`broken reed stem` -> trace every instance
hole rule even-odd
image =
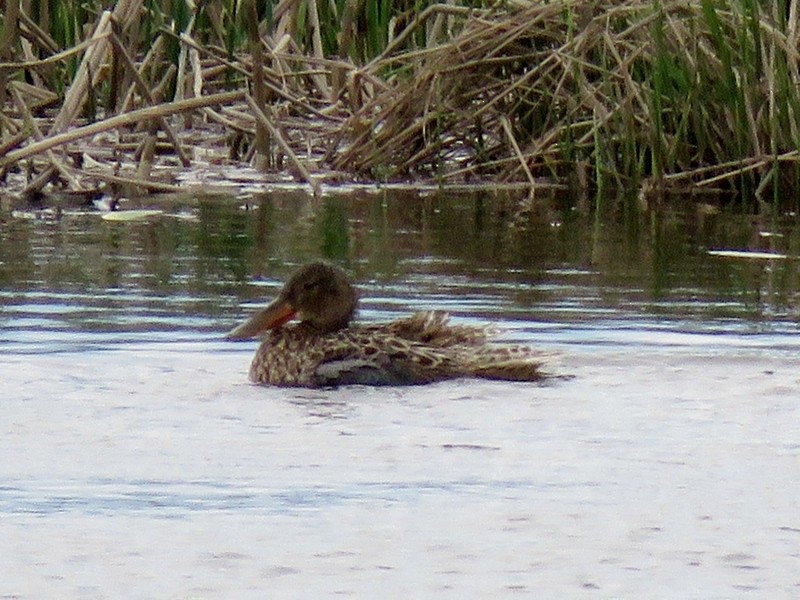
[[[305,164],[296,155],[277,128],[273,125],[261,109],[257,105],[252,97],[248,95],[245,99],[256,117],[257,121],[262,123],[264,127],[268,129],[271,135],[275,140],[303,178],[312,188],[315,196],[319,196],[321,191],[319,184],[311,175]]]
[[[136,68],[133,61],[117,36],[114,33],[111,38],[113,45],[122,59],[136,86],[148,104],[153,106],[157,105],[149,89]],[[191,162],[181,146],[177,136],[166,118],[162,115],[155,118],[167,136],[180,160],[184,167],[189,167]]]
[[[12,57],[14,41],[18,38],[18,22],[21,10],[18,2],[11,2],[5,9],[5,15],[2,35],[0,38],[0,61],[7,59]],[[7,69],[0,65],[0,108],[6,105],[8,75]]]
[[[26,125],[30,130],[33,136],[37,141],[41,141],[43,137],[42,133],[28,109],[16,86],[12,85],[10,88],[15,103],[20,113],[24,115],[24,121]],[[61,162],[51,149],[45,153],[52,168],[59,172],[70,184],[73,188],[78,190],[82,189],[80,184],[72,174],[69,168]],[[38,183],[34,186],[29,184],[25,191],[37,191],[46,184],[47,180]]]
[[[257,108],[255,128],[255,136],[254,145],[257,167],[267,167],[275,164],[270,152],[270,138],[271,130],[266,123],[266,119],[258,119],[258,114],[263,115],[266,109],[267,99],[264,72],[264,64],[261,39],[258,26],[257,12],[255,0],[249,0],[245,5],[245,10],[249,17],[248,24],[252,62],[253,97],[247,96],[248,103],[254,103]]]
[[[104,11],[90,40],[95,42],[87,48],[72,84],[66,93],[62,108],[56,116],[50,131],[56,133],[62,131],[73,121],[80,111],[86,99],[90,93],[90,87],[94,84],[91,80],[92,74],[100,72],[102,63],[108,59],[108,52],[110,45],[108,39],[112,31],[111,26],[111,11]]]
[[[510,144],[512,147],[531,186],[531,190],[535,189],[535,180],[527,164],[527,162],[515,138],[510,124],[506,116],[501,116],[501,124]]]
[[[20,12],[20,25],[27,29],[29,34],[42,49],[52,54],[57,53],[59,49],[58,45],[47,32],[38,26],[24,10]]]
[[[6,141],[2,144],[0,144],[0,156],[4,155],[23,144],[30,136],[27,132],[21,131],[6,139]]]
[[[144,120],[187,112],[210,106],[227,104],[243,100],[246,96],[246,91],[222,92],[221,93],[189,99],[183,101],[143,108],[108,118],[102,121],[79,127],[63,133],[52,136],[18,150],[13,151],[0,158],[0,169],[21,160],[34,156],[51,149],[106,131],[122,127],[135,125]]]
[[[308,18],[310,22],[312,41],[313,55],[319,59],[325,58],[322,46],[321,29],[316,0],[307,0]],[[331,93],[331,89],[325,76],[321,74],[313,74],[312,78],[319,90],[321,96],[331,102],[335,101]]]
[[[145,190],[152,192],[165,193],[177,193],[183,190],[179,186],[157,181],[150,178],[143,179],[136,177],[125,177],[105,172],[88,170],[86,174],[88,177],[111,183],[136,189]]]
[[[325,119],[329,118],[324,113],[310,104],[306,98],[298,96],[288,92],[282,87],[276,85],[267,78],[264,78],[264,85],[267,90],[293,105],[299,110],[306,112],[311,115]],[[253,67],[239,61],[231,61],[224,57],[217,55],[212,49],[204,48],[189,38],[183,36],[179,36],[181,43],[187,44],[195,48],[198,52],[207,56],[247,78],[252,78],[254,72]],[[275,76],[277,74],[269,72],[272,71],[264,66],[264,70],[271,76]],[[175,36],[174,32],[166,31],[162,31],[166,35]]]
[[[380,55],[375,58],[366,65],[366,69],[371,70],[388,59],[397,49],[401,48],[408,38],[424,23],[434,14],[443,14],[460,16],[465,17],[477,10],[472,8],[440,4],[435,4],[427,7],[420,13],[414,17],[413,21],[404,28],[402,32],[395,37],[386,47]]]
[[[148,133],[133,156],[137,163],[136,175],[138,179],[142,179],[149,178],[152,168],[157,138],[155,128],[152,124],[148,129]]]

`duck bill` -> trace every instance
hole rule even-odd
[[[258,336],[266,331],[280,327],[292,318],[296,313],[295,309],[286,301],[279,299],[269,305],[265,308],[255,314],[244,323],[231,330],[225,337],[229,340],[240,340],[252,338]]]

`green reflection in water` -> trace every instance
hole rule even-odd
[[[154,198],[148,205],[161,207],[167,214],[147,222],[109,223],[92,213],[67,214],[53,221],[4,217],[0,223],[0,282],[8,299],[11,290],[43,290],[114,293],[125,289],[156,296],[187,296],[205,301],[186,310],[220,310],[218,298],[263,297],[266,292],[250,283],[267,279],[273,288],[298,265],[321,256],[350,268],[358,280],[408,282],[409,293],[449,293],[441,283],[456,278],[498,286],[519,307],[535,307],[544,303],[574,304],[576,311],[556,318],[585,318],[579,309],[584,305],[621,307],[654,315],[704,315],[708,317],[796,317],[799,283],[795,260],[763,262],[721,259],[707,255],[708,248],[774,250],[796,256],[800,253],[800,229],[793,217],[772,220],[730,213],[676,208],[640,213],[624,209],[624,203],[605,202],[606,212],[600,216],[577,210],[569,199],[541,198],[529,205],[508,193],[421,194],[385,190],[376,194],[339,194],[317,199],[300,192],[261,194],[244,201],[232,198]],[[411,281],[422,274],[435,276],[423,283]]]
[[[349,256],[349,240],[350,236],[348,216],[344,199],[340,197],[331,197],[324,200],[322,205],[321,212],[314,235],[320,240],[320,255],[325,258],[339,262],[347,263]]]

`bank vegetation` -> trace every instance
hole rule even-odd
[[[709,191],[768,201],[797,196],[800,168],[800,1],[720,0],[509,0],[502,2],[449,2],[337,0],[227,0],[155,2],[120,0],[108,11],[98,1],[48,3],[38,0],[5,0],[0,25],[0,180],[8,186],[18,179],[28,197],[57,190],[90,195],[123,189],[153,192],[180,189],[180,171],[254,165],[266,180],[287,173],[319,190],[321,185],[345,181],[517,184],[532,191],[549,184],[600,192],[611,186],[640,192]]]

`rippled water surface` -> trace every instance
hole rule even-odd
[[[0,356],[3,458],[0,468],[0,596],[15,598],[475,597],[794,598],[800,595],[800,416],[798,229],[794,216],[770,220],[693,208],[635,215],[621,207],[599,217],[546,200],[527,208],[504,196],[388,193],[313,199],[299,193],[240,198],[164,198],[139,201],[165,214],[143,222],[108,222],[92,211],[0,213]],[[526,342],[559,355],[551,370],[569,376],[544,385],[458,380],[419,388],[308,390],[255,387],[245,380],[255,343],[225,343],[221,335],[276,292],[294,267],[320,255],[345,266],[361,284],[363,321],[390,319],[423,307],[449,310],[458,322],[495,321],[505,341]],[[753,261],[708,256],[709,248],[767,250],[790,255],[787,260]]]

